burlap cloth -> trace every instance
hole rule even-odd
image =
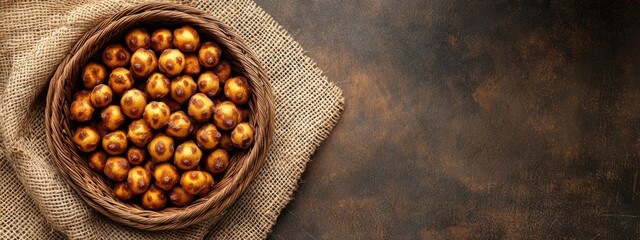
[[[244,195],[228,210],[224,218],[215,224],[209,221],[187,228],[173,231],[149,232],[126,227],[109,220],[86,205],[68,185],[55,168],[45,141],[44,124],[44,101],[48,82],[58,63],[81,35],[96,23],[123,8],[133,5],[137,1],[117,0],[102,1],[72,0],[53,2],[36,0],[15,2],[0,1],[0,145],[3,150],[0,155],[0,239],[54,239],[66,237],[76,239],[255,239],[266,237],[282,208],[288,203],[300,177],[315,148],[326,138],[339,117],[343,103],[341,91],[326,79],[312,61],[303,54],[303,49],[267,14],[251,0],[230,0],[226,1],[208,0],[189,4],[213,14],[237,30],[247,43],[257,53],[269,74],[275,93],[276,112],[274,141],[264,166]]]

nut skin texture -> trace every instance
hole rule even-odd
[[[199,162],[202,157],[202,151],[198,147],[193,141],[188,141],[179,145],[176,149],[174,157],[174,163],[176,167],[182,170],[191,170],[198,166]]]
[[[92,117],[94,112],[94,107],[88,101],[84,100],[77,100],[72,102],[70,108],[69,113],[69,117],[73,120],[79,122],[83,122],[91,120]]]
[[[142,205],[145,209],[152,210],[159,210],[163,208],[164,208],[165,204],[166,204],[167,198],[164,192],[160,189],[154,186],[152,186],[143,194],[141,199],[142,201]]]
[[[140,166],[137,166],[130,169],[128,173],[127,182],[129,187],[134,195],[138,195],[143,193],[148,190],[151,185],[151,175],[149,171]]]
[[[197,85],[194,81],[192,77],[188,75],[182,75],[172,80],[170,86],[171,90],[170,94],[172,99],[181,104],[182,104],[189,100],[191,96],[195,94],[197,89]]]
[[[210,150],[215,149],[218,145],[222,136],[222,135],[213,124],[208,123],[199,128],[196,134],[196,139],[197,145],[201,148],[206,150]]]
[[[230,134],[226,133],[224,134],[222,134],[219,144],[219,148],[226,150],[228,152],[230,152],[235,149],[235,147],[232,142]]]
[[[201,197],[203,197],[209,194],[213,189],[215,185],[215,181],[213,177],[210,173],[206,172],[204,172],[206,179],[205,188],[204,188],[200,191],[199,191],[197,195]]]
[[[211,120],[212,113],[214,106],[213,101],[208,98],[205,94],[201,93],[197,93],[191,97],[188,106],[188,115],[192,117],[196,121],[201,122],[205,122]]]
[[[151,128],[147,122],[143,119],[139,119],[131,122],[128,127],[127,137],[133,144],[139,147],[145,147],[147,143],[151,140],[153,136],[153,132]]]
[[[170,80],[164,75],[160,73],[153,73],[148,79],[145,86],[145,90],[151,99],[160,99],[168,95],[170,91]]]
[[[130,71],[125,68],[120,67],[113,70],[109,76],[108,84],[114,93],[118,95],[122,95],[126,91],[133,88],[134,84],[134,80]]]
[[[226,97],[231,101],[238,105],[246,104],[251,94],[251,91],[246,78],[241,76],[237,76],[239,77],[234,77],[227,80],[224,87],[224,92]]]
[[[212,70],[212,71],[219,79],[222,83],[225,83],[231,76],[231,66],[228,61],[224,60],[221,60]]]
[[[103,151],[96,151],[89,156],[88,161],[88,165],[91,170],[98,173],[102,173],[108,157],[106,153]]]
[[[126,182],[117,182],[113,190],[115,196],[124,201],[129,200],[133,197],[133,193]]]
[[[151,140],[147,146],[147,150],[152,160],[157,163],[169,161],[173,157],[174,151],[174,139],[161,133],[159,133]]]
[[[227,151],[223,149],[217,149],[210,154],[209,154],[207,158],[206,159],[205,166],[205,170],[212,174],[218,174],[223,172],[228,168],[229,162],[229,155]]]
[[[254,128],[249,124],[245,122],[241,123],[239,123],[231,133],[231,140],[234,146],[242,149],[246,149],[250,147],[254,140]]]
[[[125,67],[130,61],[131,54],[123,45],[119,44],[111,44],[106,47],[102,55],[102,59],[104,64],[109,68],[114,69],[120,67]]]
[[[169,121],[170,117],[170,110],[169,106],[162,102],[152,101],[145,107],[143,115],[143,119],[154,129],[160,129],[166,125]]]
[[[103,148],[108,154],[113,155],[119,155],[123,153],[127,150],[127,137],[124,131],[120,130],[106,134],[102,139],[102,146]]]
[[[124,124],[126,120],[125,116],[122,112],[120,106],[116,105],[109,105],[101,111],[100,118],[101,116],[103,126],[109,131],[113,131],[117,129]]]
[[[182,111],[178,111],[171,114],[170,117],[168,124],[167,122],[166,135],[177,138],[186,138],[193,129],[193,125],[191,119]]]
[[[109,157],[106,162],[103,172],[110,179],[116,181],[123,181],[127,179],[129,170],[130,169],[130,165],[126,159],[122,157]]]
[[[183,53],[176,49],[167,49],[162,52],[159,58],[158,63],[159,70],[164,73],[169,77],[177,76],[182,72],[185,66],[185,57]]]
[[[198,34],[196,30],[190,26],[186,25],[184,27],[178,28],[173,31],[173,45],[178,49],[183,52],[193,52],[197,50],[200,46],[200,39]]]
[[[194,54],[186,54],[185,57],[185,66],[183,70],[182,74],[189,75],[193,77],[195,77],[199,74],[201,70],[201,66],[198,61],[198,57]]]
[[[176,206],[180,207],[185,206],[191,203],[194,199],[195,195],[187,193],[180,185],[176,186],[170,191],[169,196],[170,201]]]
[[[238,116],[239,112],[237,108],[233,102],[225,101],[215,106],[213,121],[217,128],[225,131],[233,129],[237,124]]]
[[[81,100],[85,100],[89,102],[91,102],[91,90],[85,89],[81,89],[73,95],[73,101]]]
[[[84,66],[84,67],[82,71],[82,80],[83,84],[86,89],[92,89],[97,85],[103,82],[107,76],[107,72],[106,67],[102,65],[94,62],[91,62]]]
[[[199,76],[197,82],[198,90],[202,93],[211,98],[215,97],[219,92],[220,90],[220,81],[218,77],[212,72],[210,71],[206,71]]]
[[[139,165],[145,161],[146,157],[146,153],[144,149],[132,146],[127,150],[126,156],[128,161],[131,165]]]
[[[148,49],[150,46],[150,36],[147,31],[143,28],[135,28],[137,29],[130,30],[125,36],[125,41],[129,49],[133,52],[138,50],[139,49]]]
[[[156,71],[158,65],[158,61],[156,56],[153,50],[144,49],[140,48],[134,52],[131,58],[131,71],[136,77],[140,78],[144,78],[149,77],[152,73]]]
[[[210,42],[204,42],[198,52],[198,59],[201,65],[205,67],[210,68],[216,66],[219,62],[222,54],[222,50],[221,49],[216,43]]]
[[[97,148],[101,138],[99,134],[95,128],[88,126],[82,126],[77,128],[73,136],[72,140],[81,152],[92,152]]]
[[[159,188],[167,191],[174,187],[175,184],[180,180],[180,176],[178,171],[172,164],[168,163],[165,163],[158,165],[154,168],[153,172],[153,176],[155,180],[155,185]]]
[[[122,112],[128,117],[132,119],[138,119],[142,117],[145,108],[147,104],[146,95],[141,91],[137,89],[130,89],[125,92],[120,100]]]
[[[160,53],[167,49],[173,48],[173,38],[172,31],[168,29],[164,28],[162,28],[155,30],[151,35],[151,48],[155,51]]]
[[[113,93],[112,89],[108,86],[103,84],[99,84],[91,91],[90,98],[91,104],[96,108],[100,108],[104,107],[108,105],[112,102],[113,98]]]
[[[180,184],[185,191],[190,194],[196,194],[204,189],[207,185],[207,178],[204,171],[193,170],[191,171],[187,171],[183,173],[180,180]]]

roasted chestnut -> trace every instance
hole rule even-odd
[[[143,115],[144,120],[146,120],[153,129],[159,129],[165,126],[169,122],[170,116],[170,108],[166,104],[162,102],[153,101],[146,105]]]
[[[223,172],[228,168],[229,162],[229,155],[227,151],[223,149],[216,149],[216,150],[209,154],[209,155],[206,159],[205,165],[205,169],[209,172],[213,174],[218,174]]]
[[[139,49],[148,49],[150,46],[150,37],[147,31],[143,28],[135,28],[137,29],[130,30],[125,36],[125,41],[129,49],[133,52],[137,51]]]
[[[126,157],[130,164],[134,165],[138,165],[144,162],[146,158],[146,153],[144,149],[132,146],[127,150]]]
[[[106,106],[110,104],[113,98],[113,92],[109,86],[103,84],[99,84],[95,87],[94,87],[91,93],[90,97],[91,103],[93,106],[97,108],[101,108]]]
[[[97,85],[101,83],[105,80],[107,73],[107,72],[106,68],[102,65],[94,62],[91,62],[86,65],[85,66],[82,71],[82,80],[84,87],[88,89],[92,89]]]
[[[137,89],[130,89],[125,92],[122,97],[120,102],[123,113],[127,116],[132,119],[136,119],[141,118],[144,112],[144,108],[146,107],[147,103],[146,97],[144,93]]]
[[[176,78],[172,81],[170,86],[171,88],[171,97],[179,103],[181,104],[189,100],[192,95],[196,93],[197,86],[192,77],[188,75],[183,75]]]
[[[176,149],[174,157],[174,163],[176,167],[182,170],[190,170],[195,168],[199,163],[202,156],[202,152],[194,142],[190,140],[179,145]]]
[[[198,52],[198,57],[199,61],[203,66],[208,68],[213,67],[217,65],[220,59],[222,52],[221,48],[216,44],[212,42],[204,42]]]
[[[84,100],[77,100],[72,102],[69,111],[69,117],[73,120],[79,122],[83,122],[88,121],[92,118],[94,110],[94,108],[88,101]]]
[[[181,51],[184,52],[193,52],[197,50],[200,45],[200,39],[198,34],[196,30],[190,26],[186,25],[184,27],[178,28],[173,31],[173,45]]]
[[[120,67],[125,67],[129,63],[130,59],[130,53],[125,47],[120,44],[112,44],[107,46],[103,52],[102,57],[103,62],[108,68],[114,69]]]
[[[122,157],[115,156],[113,157],[109,157],[106,162],[103,172],[110,179],[116,181],[123,181],[127,179],[128,174],[130,167],[130,165],[126,159]]]
[[[165,74],[170,77],[175,76],[179,74],[183,71],[185,64],[185,57],[183,53],[176,49],[167,49],[162,52],[159,58],[158,63],[159,70]]]
[[[102,119],[102,123],[106,130],[113,131],[117,129],[123,124],[125,123],[126,119],[119,105],[109,105],[109,106],[103,109],[100,115],[101,119]]]
[[[145,209],[154,210],[158,210],[163,209],[166,203],[166,196],[164,192],[158,188],[154,186],[152,186],[144,193],[141,199],[142,201],[142,205]]]
[[[106,153],[103,151],[96,151],[89,156],[88,160],[88,164],[89,168],[95,172],[100,173],[102,173],[108,157]]]
[[[155,54],[152,50],[144,49],[141,48],[135,51],[131,58],[131,70],[136,77],[141,78],[145,78],[149,76],[156,71],[158,65],[158,61]]]
[[[239,112],[237,108],[233,102],[225,101],[215,106],[214,116],[213,117],[213,121],[216,126],[217,127],[222,130],[230,130],[234,128],[238,122],[238,116]]]
[[[113,155],[118,155],[124,153],[127,149],[127,137],[124,131],[119,130],[106,134],[102,139],[102,146],[103,148],[108,154]]]
[[[178,111],[171,114],[169,120],[167,124],[166,133],[167,135],[178,138],[183,138],[187,136],[192,132],[193,126],[191,121],[187,115],[182,111]]]
[[[164,162],[169,161],[173,157],[174,149],[174,139],[161,133],[160,133],[155,136],[147,146],[148,153],[153,161],[158,162]]]
[[[95,150],[100,142],[101,138],[99,134],[94,127],[87,126],[82,126],[77,128],[73,136],[72,140],[81,152],[91,152]]]
[[[180,176],[177,169],[173,165],[169,163],[165,163],[158,165],[154,168],[153,172],[153,176],[155,180],[155,184],[157,187],[166,191],[170,190],[179,180]]]
[[[162,28],[155,30],[151,35],[151,48],[155,51],[160,53],[167,49],[173,48],[173,43],[172,45],[173,40],[172,33],[169,29],[163,28]]]
[[[214,125],[209,123],[204,125],[200,127],[196,134],[196,140],[199,147],[206,150],[210,150],[215,149],[218,145],[220,141],[222,135],[217,129]]]
[[[153,136],[153,132],[151,128],[147,122],[143,119],[138,119],[140,120],[135,120],[130,123],[128,127],[127,137],[133,144],[139,147],[145,147],[147,143],[151,140]]]
[[[148,190],[151,184],[151,175],[149,171],[140,166],[137,166],[130,169],[128,173],[127,182],[129,187],[134,195],[138,195],[143,193]]]
[[[160,73],[153,73],[148,79],[145,86],[145,90],[151,99],[160,99],[168,95],[170,91],[170,82],[167,77]]]
[[[213,101],[208,98],[205,94],[201,93],[197,93],[190,98],[188,106],[188,113],[195,121],[204,122],[211,120],[212,113],[214,106]]]

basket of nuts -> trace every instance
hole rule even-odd
[[[111,219],[139,229],[152,230],[178,229],[209,219],[218,220],[224,212],[246,189],[263,164],[274,134],[274,119],[275,111],[273,93],[265,71],[256,56],[232,29],[209,14],[188,6],[173,4],[154,3],[138,5],[122,11],[96,25],[83,36],[62,61],[51,80],[46,101],[46,131],[48,144],[57,167],[69,184],[87,204]]]

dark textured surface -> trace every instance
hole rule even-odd
[[[591,1],[326,1],[257,0],[259,4],[290,32],[316,61],[327,77],[343,89],[346,103],[342,117],[332,134],[313,156],[294,199],[283,211],[270,237],[274,239],[397,238],[537,238],[622,239],[637,238],[640,233],[640,187],[638,181],[640,146],[640,8],[638,1],[620,1],[614,4]]]

